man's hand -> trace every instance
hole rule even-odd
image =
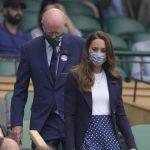
[[[17,127],[13,127],[12,130],[11,135],[14,140],[19,144],[20,144],[20,142],[23,136],[23,127],[21,126],[15,126]]]

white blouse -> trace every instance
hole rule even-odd
[[[110,107],[109,96],[108,87],[106,75],[104,71],[100,72],[102,73],[95,73],[95,81],[93,86],[92,87],[92,115],[110,115]]]

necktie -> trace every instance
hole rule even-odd
[[[55,82],[56,77],[56,73],[57,61],[57,52],[56,47],[53,47],[53,51],[51,59],[50,68],[51,75],[54,82]]]

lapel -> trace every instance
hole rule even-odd
[[[63,71],[63,70],[69,59],[69,45],[68,47],[69,40],[67,35],[65,33],[64,36],[62,40],[62,43],[60,49],[60,55],[59,60],[57,73],[56,82],[57,82],[60,76]]]
[[[49,68],[47,60],[46,48],[45,39],[42,35],[42,37],[39,37],[42,39],[38,41],[38,45],[39,55],[39,59],[41,59],[41,61],[39,61],[41,66],[41,67],[45,73],[49,81],[53,84],[53,82]]]
[[[84,98],[90,109],[91,111],[92,109],[92,92],[82,92],[82,94]]]
[[[110,72],[106,71],[105,71],[107,79],[108,89],[109,93],[110,107],[112,113],[114,110],[115,104],[114,103],[116,95],[116,91],[117,93],[116,88],[117,82],[116,78],[111,75]]]

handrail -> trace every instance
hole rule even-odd
[[[127,57],[131,57],[140,56],[138,57],[150,56],[150,50],[149,52],[147,51],[115,51],[115,55],[118,56]],[[142,80],[143,73],[141,70],[141,80],[134,78],[135,77],[130,77],[131,79],[135,81],[134,89],[133,102],[136,102],[137,89],[137,85],[139,81],[142,82],[149,84],[150,84],[150,82],[145,82],[147,81]],[[145,63],[150,63],[150,62],[141,62],[125,59],[121,59],[123,60],[117,60],[120,62],[127,63],[125,62],[131,63],[135,63],[135,62],[140,64],[141,69],[143,67],[141,66]]]
[[[147,51],[132,51],[128,50],[124,51],[126,50],[120,51],[122,50],[118,51],[119,50],[115,51],[115,55],[120,56],[150,56],[150,50],[149,52]],[[0,58],[17,58],[15,59],[20,58],[20,55],[10,55],[0,54]]]
[[[147,51],[127,51],[129,50],[125,51],[124,50],[122,51],[115,51],[115,55],[118,56],[123,56],[127,57],[132,56],[150,56],[150,50],[149,52]]]

